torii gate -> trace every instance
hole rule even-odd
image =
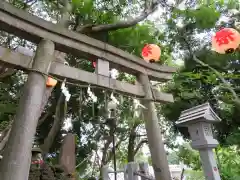
[[[30,166],[32,141],[36,130],[38,120],[38,116],[45,88],[46,75],[49,74],[71,82],[82,82],[86,83],[138,97],[143,98],[142,102],[147,109],[144,112],[145,124],[156,180],[169,180],[171,179],[166,155],[156,112],[154,101],[162,103],[167,102],[173,102],[173,98],[171,94],[164,93],[152,88],[150,84],[150,80],[154,80],[163,82],[171,79],[174,72],[175,68],[153,64],[149,64],[137,57],[129,54],[108,44],[99,41],[84,35],[76,33],[65,28],[63,28],[20,10],[5,2],[0,1],[0,30],[8,32],[32,42],[38,44],[37,50],[34,59],[26,55],[1,47],[0,50],[0,62],[12,68],[21,69],[29,72],[23,95],[20,99],[19,108],[16,115],[16,119],[13,123],[8,145],[7,143],[0,169],[0,177],[4,180],[27,180]],[[54,55],[55,50],[71,54],[78,57],[86,57],[93,55],[99,58],[97,64],[96,73],[92,73],[79,69],[67,66],[55,60]],[[139,83],[134,85],[109,78],[108,72],[109,68],[114,68],[135,75],[138,79]]]

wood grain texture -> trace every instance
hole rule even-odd
[[[49,72],[50,74],[64,80],[66,77],[68,82],[77,83],[83,83],[90,84],[117,91],[125,94],[132,95],[138,97],[146,97],[142,85],[135,85],[109,78],[109,77],[89,72],[79,69],[71,67],[65,65],[56,58],[52,63]],[[4,63],[10,67],[19,69],[27,71],[32,65],[31,64],[32,57],[11,50],[0,46],[0,62]],[[156,102],[173,102],[173,95],[161,92],[153,88],[154,97],[156,98]]]
[[[20,37],[35,43],[37,43],[43,38],[45,38],[55,42],[56,49],[63,52],[72,54],[79,57],[89,57],[89,55],[93,55],[110,62],[111,67],[121,69],[131,74],[137,74],[140,72],[148,75],[151,80],[167,81],[171,79],[173,74],[176,70],[175,68],[166,66],[162,66],[155,64],[151,64],[147,63],[141,59],[124,51],[102,42],[89,37],[88,36],[71,31],[65,28],[61,28],[55,24],[46,21],[14,7],[6,2],[0,2],[0,30],[6,31]]]

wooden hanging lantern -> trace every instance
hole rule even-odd
[[[215,34],[212,38],[212,50],[213,50],[221,54],[225,54],[232,53],[238,49],[240,44],[240,33],[236,30],[232,28],[223,28]]]
[[[56,86],[57,82],[58,81],[50,77],[48,77],[46,83],[47,88],[48,87],[52,87]]]
[[[161,50],[160,47],[154,44],[147,44],[147,46],[146,44],[142,50],[142,55],[143,59],[147,62],[153,63],[159,61],[160,59],[161,54]]]

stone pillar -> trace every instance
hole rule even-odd
[[[68,133],[64,138],[64,140],[61,148],[60,157],[60,163],[61,167],[63,167],[65,174],[67,174],[70,178],[72,180],[76,179],[75,178],[75,169],[76,163],[75,146],[75,135],[71,133]]]
[[[214,154],[212,148],[204,148],[199,150],[201,159],[202,165],[204,171],[205,177],[208,180],[221,180],[218,169],[216,161],[214,157]]]
[[[215,138],[214,140],[211,125],[213,123],[218,122],[221,120],[215,113],[210,106],[208,102],[204,104],[200,105],[184,111],[181,114],[178,121],[175,123],[179,126],[182,127],[188,127],[188,131],[189,131],[192,142],[191,145],[193,149],[199,150],[202,164],[206,180],[221,180],[217,166],[212,149],[218,146],[218,142]]]
[[[168,164],[167,157],[162,137],[161,130],[159,126],[159,118],[158,120],[155,104],[151,99],[153,99],[153,97],[150,82],[148,76],[144,74],[140,74],[139,77],[139,81],[144,88],[145,94],[145,100],[142,100],[142,104],[147,108],[143,110],[144,120],[147,133],[148,142],[151,155],[154,172],[156,180],[171,180],[171,177]]]
[[[42,98],[44,94],[46,87],[46,76],[40,73],[41,72],[47,74],[54,56],[54,43],[48,40],[42,40],[39,44],[34,58],[32,67],[34,71],[29,71],[28,79],[25,85],[23,93],[20,99],[19,107],[17,111],[15,120],[13,123],[12,128],[9,139],[3,154],[3,158],[0,165],[0,175],[1,179],[6,180],[27,180],[29,175],[29,171],[31,162],[31,154],[32,146],[36,129],[38,123],[39,113],[42,103]]]

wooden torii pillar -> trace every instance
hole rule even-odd
[[[37,49],[36,54],[33,60],[32,71],[29,72],[28,79],[25,84],[23,94],[20,98],[20,101],[15,120],[13,123],[12,128],[9,139],[3,154],[3,158],[0,164],[0,178],[3,180],[28,180],[32,151],[32,145],[38,122],[39,112],[41,108],[42,102],[42,98],[44,94],[46,86],[46,77],[41,73],[48,74],[51,62],[54,57],[54,42],[47,40],[42,40],[39,44]]]
[[[143,113],[147,135],[150,152],[154,171],[155,177],[156,180],[171,180],[171,176],[169,168],[167,159],[167,155],[165,151],[163,140],[160,127],[158,123],[159,119],[158,119],[155,105],[151,86],[150,81],[147,75],[143,73],[141,73],[138,77],[138,81],[143,85],[145,93],[145,99],[142,100],[142,104],[147,108],[143,109]]]

